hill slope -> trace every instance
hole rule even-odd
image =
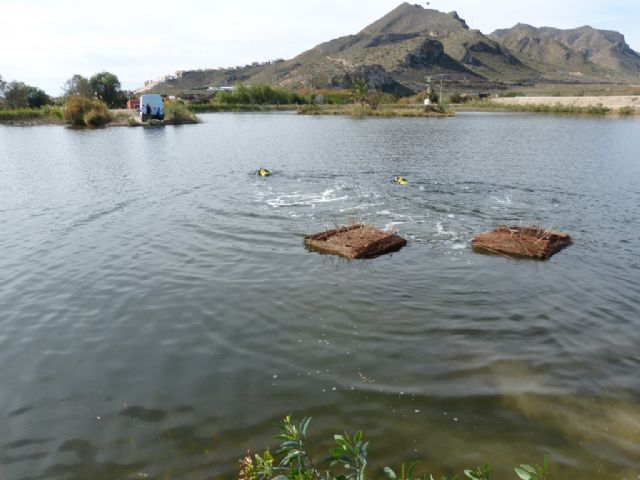
[[[363,78],[372,86],[392,92],[407,94],[423,89],[427,75],[446,74],[450,81],[467,84],[513,83],[532,83],[542,81],[629,81],[640,77],[640,56],[628,47],[621,34],[584,27],[572,30],[540,29],[521,23],[510,29],[498,30],[489,36],[470,28],[455,12],[445,13],[404,2],[395,9],[357,33],[323,43],[289,60],[225,69],[183,72],[180,76],[154,86],[153,90],[166,93],[227,85],[240,81],[249,83],[277,85],[290,88],[349,88],[355,78]]]
[[[549,27],[538,28],[520,23],[509,29],[497,30],[491,34],[492,38],[505,46],[523,61],[550,77],[561,78],[567,74],[593,80],[612,79],[619,81],[637,80],[640,75],[640,55],[628,46],[623,35],[614,31],[600,30],[587,26],[574,29],[563,30]]]

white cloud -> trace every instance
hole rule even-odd
[[[399,0],[273,0],[269,2],[250,0],[230,2],[143,0],[136,1],[114,0],[107,2],[60,0],[0,0],[0,9],[3,19],[0,35],[0,75],[9,80],[16,79],[42,87],[52,94],[58,94],[64,81],[76,73],[87,75],[106,69],[117,74],[126,88],[135,88],[148,79],[171,73],[175,70],[237,65],[277,58],[289,58],[326,40],[356,32],[397,6]],[[445,11],[457,10],[470,26],[488,33],[497,28],[507,28],[518,22],[567,28],[589,24],[595,27],[618,30],[625,34],[631,46],[640,49],[640,34],[636,31],[640,20],[640,2],[627,0],[611,0],[605,5],[600,1],[585,0],[521,2],[498,0],[434,0],[429,7]]]

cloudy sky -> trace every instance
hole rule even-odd
[[[65,81],[76,73],[88,76],[105,69],[119,76],[124,88],[133,89],[142,85],[144,81],[180,70],[232,66],[278,58],[289,58],[324,41],[358,31],[400,4],[399,0],[230,0],[222,1],[172,0],[114,0],[97,2],[92,0],[0,0],[0,75],[6,80],[19,80],[42,88],[52,95],[58,95]],[[632,48],[640,52],[640,0],[540,0],[527,2],[500,0],[432,0],[429,7],[444,11],[456,10],[469,26],[487,33],[522,22],[538,26],[569,28],[586,25],[623,32]]]

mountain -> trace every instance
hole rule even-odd
[[[449,82],[468,85],[529,84],[538,82],[625,81],[638,80],[640,76],[640,56],[626,45],[622,34],[587,27],[571,30],[540,28],[519,24],[510,29],[498,30],[489,35],[470,28],[456,12],[445,13],[404,2],[395,9],[357,33],[325,42],[291,59],[226,69],[204,70],[182,72],[150,87],[156,92],[167,93],[232,85],[238,81],[255,84],[268,84],[291,88],[349,88],[355,79],[363,78],[372,86],[396,93],[409,94],[424,89],[426,76],[446,74]]]
[[[564,30],[548,27],[538,28],[520,23],[509,29],[496,30],[490,36],[510,50],[524,63],[552,77],[560,78],[567,74],[594,80],[615,78],[619,80],[637,80],[640,75],[640,55],[629,47],[623,35],[614,31],[595,29],[589,26]]]

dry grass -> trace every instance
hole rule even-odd
[[[455,114],[452,110],[446,109],[428,108],[422,105],[390,104],[385,104],[375,109],[365,106],[350,104],[352,105],[306,105],[302,106],[297,109],[298,114],[305,115],[343,115],[355,117],[443,117],[454,116]]]
[[[538,226],[511,226],[503,225],[490,232],[484,233],[475,237],[472,242],[473,248],[480,251],[496,254],[542,259],[546,259],[572,243],[569,235]]]

